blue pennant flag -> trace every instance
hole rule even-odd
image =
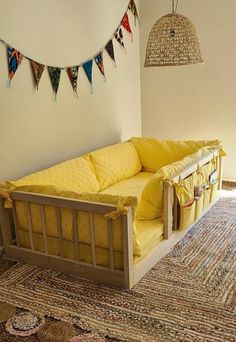
[[[92,83],[92,72],[93,60],[92,60],[85,62],[82,66],[90,83],[91,85]]]

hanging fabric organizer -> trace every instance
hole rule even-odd
[[[79,68],[82,67],[91,86],[91,91],[92,93],[92,88],[93,76],[92,78],[93,61],[96,64],[101,74],[105,79],[105,71],[103,57],[103,52],[106,51],[116,65],[115,53],[113,43],[114,38],[126,52],[124,43],[123,30],[124,29],[132,36],[132,32],[131,27],[129,21],[128,13],[129,11],[133,14],[136,26],[136,21],[138,18],[138,13],[136,5],[134,0],[130,0],[127,9],[114,33],[104,47],[98,51],[95,55],[84,62],[80,64],[72,66],[62,67],[58,67],[54,66],[44,65],[26,56],[16,49],[12,47],[3,40],[1,38],[0,40],[7,48],[8,63],[9,73],[9,87],[15,74],[23,59],[23,58],[28,59],[31,65],[36,87],[38,90],[39,83],[42,75],[45,69],[48,69],[48,71],[53,91],[56,97],[58,90],[60,81],[61,71],[66,70],[74,92],[77,96],[77,84]]]

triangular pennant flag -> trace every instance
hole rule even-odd
[[[91,92],[93,91],[92,86],[92,72],[93,60],[88,60],[90,61],[85,62],[82,66],[89,81],[91,86]]]
[[[135,20],[135,26],[136,24],[136,19],[139,19],[138,14],[137,8],[134,0],[131,0],[129,4],[128,8],[134,16]]]
[[[113,60],[115,63],[115,57],[113,44],[112,40],[110,40],[105,47],[105,48],[109,55]]]
[[[9,85],[10,83],[10,82],[14,76],[17,69],[21,62],[23,58],[23,56],[20,52],[13,48],[9,47],[8,48],[8,56],[9,74]]]
[[[118,41],[121,46],[125,49],[123,36],[123,32],[121,27],[116,31],[115,36],[116,40]]]
[[[101,52],[100,54],[99,54],[95,57],[95,61],[102,75],[105,77],[104,65],[103,60],[103,56]]]
[[[78,76],[79,66],[74,66],[72,67],[68,67],[67,69],[67,73],[71,82],[72,87],[75,93],[77,94],[77,82]]]
[[[48,70],[52,86],[53,90],[55,94],[56,97],[57,93],[59,86],[60,78],[61,74],[61,70],[60,68],[48,66]]]
[[[126,12],[121,22],[121,24],[131,35],[132,33],[132,32],[129,21],[128,15]]]
[[[32,60],[30,60],[35,79],[37,90],[38,88],[38,86],[42,75],[45,68],[45,65],[43,65]]]

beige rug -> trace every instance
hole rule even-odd
[[[235,287],[236,273],[236,199],[230,198],[220,200],[211,210],[185,237],[182,241],[147,274],[144,279],[130,291],[102,285],[70,275],[26,265],[17,264],[0,277],[0,300],[39,313],[70,322],[86,330],[98,332],[104,336],[121,341],[151,341],[226,342],[236,342],[236,291]]]

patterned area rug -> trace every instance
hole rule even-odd
[[[235,286],[236,274],[236,198],[221,199],[189,232],[182,241],[149,272],[140,283],[130,291],[99,284],[74,276],[32,266],[17,264],[0,277],[0,299],[16,306],[72,323],[84,330],[97,332],[117,341],[155,341],[218,342],[236,342],[236,290]]]

